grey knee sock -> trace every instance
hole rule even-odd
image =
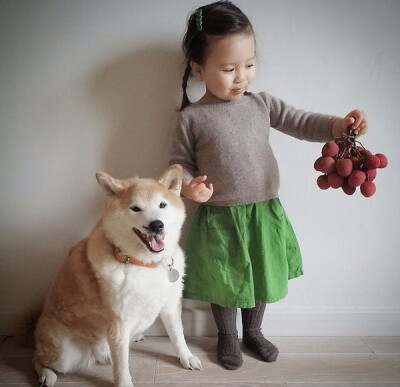
[[[236,325],[237,308],[223,307],[215,304],[211,304],[211,307],[218,331],[218,335],[217,354],[219,363],[225,368],[229,370],[234,370],[240,368],[243,363]]]
[[[276,360],[279,353],[278,348],[264,337],[261,331],[261,326],[265,310],[266,304],[261,302],[256,302],[256,306],[253,308],[241,308],[243,329],[243,344],[248,348],[259,356],[263,361],[272,362]]]

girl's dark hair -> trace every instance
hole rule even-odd
[[[182,47],[186,61],[186,66],[182,82],[183,96],[180,112],[191,103],[187,95],[187,86],[188,80],[191,74],[191,67],[190,62],[195,62],[199,64],[203,64],[206,56],[207,47],[212,36],[220,36],[246,32],[253,32],[252,26],[246,15],[236,6],[229,1],[218,1],[198,8],[192,13],[187,24],[187,30],[183,40]]]

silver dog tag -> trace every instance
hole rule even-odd
[[[179,271],[173,268],[172,267],[174,263],[174,259],[172,257],[172,263],[167,265],[169,269],[168,272],[168,279],[171,283],[175,282],[179,279],[180,275]]]

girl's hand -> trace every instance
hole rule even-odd
[[[204,174],[203,176],[199,176],[195,178],[190,181],[183,181],[181,193],[187,198],[197,202],[202,203],[207,202],[211,197],[213,193],[213,186],[211,183],[207,185],[203,182],[208,178]]]
[[[352,130],[357,137],[366,133],[368,129],[368,120],[365,114],[362,110],[356,109],[349,113],[343,118],[337,118],[334,122],[332,128],[332,134],[333,138],[341,137],[342,133],[346,132],[350,125]]]

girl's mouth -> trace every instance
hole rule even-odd
[[[244,88],[238,88],[236,89],[232,89],[232,92],[236,95],[242,94],[244,92]]]

